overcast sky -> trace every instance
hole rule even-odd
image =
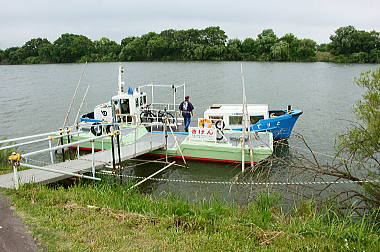
[[[193,28],[202,29],[209,26],[219,26],[225,31],[229,38],[238,38],[255,37],[264,29],[271,28],[279,36],[290,32],[301,38],[310,38],[320,43],[329,41],[329,37],[339,27],[353,25],[358,29],[380,31],[380,0],[289,0],[285,1],[275,0],[228,0],[193,0],[189,1],[177,0],[158,0],[154,1],[140,0],[37,0],[0,0],[0,48],[2,49],[12,46],[20,46],[30,39],[40,37],[54,41],[63,33],[72,33],[85,35],[94,41],[102,37],[107,37],[119,43],[122,38],[134,35],[141,35],[151,31],[159,32],[166,29],[186,29]]]

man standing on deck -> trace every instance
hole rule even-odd
[[[185,96],[185,101],[184,101],[179,105],[179,109],[182,113],[184,120],[185,131],[188,132],[188,127],[190,126],[191,118],[192,114],[193,116],[193,112],[194,108],[192,104],[189,100],[189,96]]]

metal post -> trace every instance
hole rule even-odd
[[[70,135],[68,135],[67,138],[67,143],[70,144]],[[69,161],[71,158],[71,153],[72,152],[68,151]],[[70,132],[67,128],[67,132],[69,133]]]
[[[168,141],[167,125],[167,120],[166,107],[164,110],[164,116],[165,124],[164,122],[165,132],[165,161],[168,162],[168,156],[167,152],[168,148],[167,149]]]
[[[14,163],[13,166],[14,182],[15,189],[18,190],[19,188],[19,183],[17,169],[16,163]]]
[[[186,95],[186,91],[185,82],[183,85],[184,94],[183,96],[183,100],[184,100]]]
[[[107,125],[106,127],[103,126],[104,120],[102,120],[102,134],[107,134],[105,128],[106,130]],[[102,137],[101,142],[101,149],[104,150],[104,140]]]
[[[80,154],[80,146],[78,143],[77,148],[77,157],[79,160]],[[81,136],[79,136],[80,134],[78,129],[78,137],[77,141],[79,141],[79,137]]]
[[[65,153],[64,148],[62,148],[62,152],[63,162],[65,162]],[[62,136],[60,139],[61,145],[64,145],[63,138]],[[62,135],[62,131],[61,130],[60,135]]]
[[[152,150],[153,149],[152,142],[152,123],[150,126],[150,149]]]
[[[122,160],[121,162],[121,153],[120,144],[120,140],[119,136],[120,132],[119,134],[120,130],[116,136],[117,144],[118,151],[119,167],[121,171]]]
[[[50,151],[50,155],[51,163],[54,164],[53,151]],[[52,140],[53,139],[49,138],[49,148],[52,148]]]
[[[91,141],[92,145],[92,174],[95,179],[95,158],[94,154],[95,150],[94,145],[94,140]]]
[[[112,171],[115,172],[116,168],[115,161],[115,154],[114,145],[113,134],[111,134],[111,143],[112,149],[111,147],[112,151],[112,167],[113,167]]]
[[[151,104],[155,103],[154,102],[154,88],[152,83],[151,86],[152,87],[151,90]]]
[[[173,109],[175,112],[175,108],[176,104],[175,106],[176,102],[176,88],[173,84]],[[170,110],[170,107],[169,108]]]
[[[247,123],[247,119],[248,111],[246,111],[246,102],[245,83],[243,71],[243,65],[241,62],[241,69],[242,87],[242,114],[243,112],[242,119],[242,127],[243,125],[242,132],[242,173],[246,172],[245,171],[245,138]]]
[[[135,145],[134,143],[134,157],[136,157],[137,151],[137,145],[136,147],[137,141],[137,125],[135,128],[134,141]]]
[[[8,161],[12,164],[13,169],[14,185],[16,190],[20,189],[19,188],[19,183],[17,170],[17,166],[21,165],[20,164],[21,158],[22,158],[20,154],[15,152],[14,152],[8,157]]]
[[[169,128],[171,132],[172,137],[174,138],[175,144],[175,145],[178,149],[181,155],[183,161],[185,165],[187,165],[186,161],[183,155],[182,151],[178,142],[175,135],[174,134],[172,129],[170,125]]]

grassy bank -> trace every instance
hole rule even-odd
[[[379,224],[371,221],[374,216],[368,216],[359,221],[354,222],[350,215],[340,216],[330,209],[317,209],[310,203],[306,203],[289,215],[280,212],[280,201],[275,197],[268,197],[265,193],[253,204],[243,207],[228,205],[220,201],[191,203],[169,196],[157,200],[134,191],[127,191],[124,187],[98,184],[84,184],[66,188],[50,188],[43,186],[26,186],[17,191],[10,190],[4,191],[13,199],[12,204],[16,207],[16,211],[28,224],[35,238],[49,251],[128,251],[132,250],[183,251],[214,251],[291,250],[348,250],[373,251],[380,248]]]
[[[0,175],[12,172],[13,171],[12,167],[4,165],[1,165],[0,163]]]

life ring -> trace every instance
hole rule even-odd
[[[199,127],[204,128],[212,128],[212,122],[211,120],[207,118],[202,118],[204,119],[199,119],[198,124]]]
[[[93,126],[91,127],[91,131],[93,135],[97,136],[101,136],[103,132],[103,126],[98,124],[101,124],[99,123],[93,123]]]
[[[225,127],[225,122],[223,120],[219,120],[215,123],[215,127],[220,130],[223,130]]]

